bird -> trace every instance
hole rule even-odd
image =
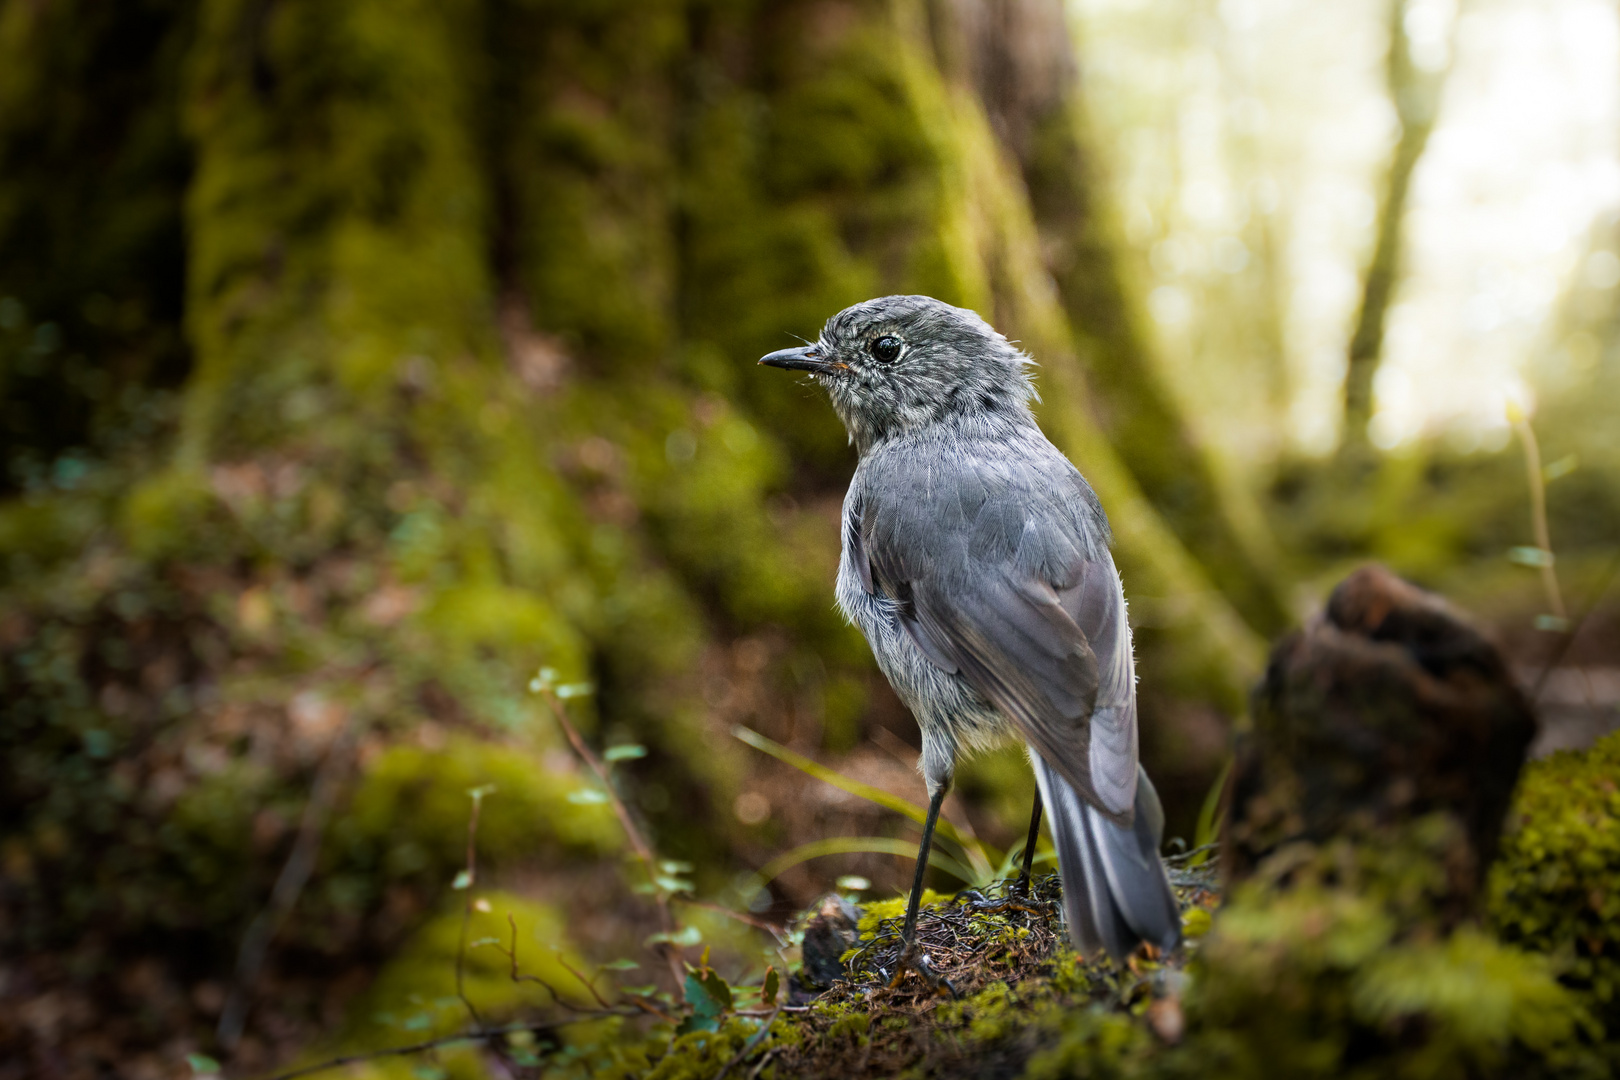
[[[814,343],[770,352],[758,364],[807,374],[825,390],[859,457],[842,509],[842,548],[836,581],[837,604],[870,644],[878,666],[920,726],[922,773],[929,801],[902,932],[901,965],[938,982],[916,944],[917,915],[935,826],[960,756],[1016,737],[1024,742],[1038,784],[1018,888],[1025,891],[1043,809],[1056,847],[1068,935],[1083,957],[1103,952],[1120,964],[1144,943],[1168,953],[1181,941],[1179,908],[1159,855],[1165,819],[1156,791],[1139,763],[1134,660],[1122,582],[1111,556],[1109,524],[1099,500],[1078,469],[1045,437],[1032,411],[1034,360],[973,312],[924,295],[878,297],[849,307],[827,320]]]

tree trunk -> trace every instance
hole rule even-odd
[[[1382,352],[1387,315],[1401,272],[1404,215],[1412,177],[1435,124],[1445,72],[1429,72],[1415,65],[1405,19],[1409,5],[1403,0],[1392,0],[1390,7],[1390,41],[1386,69],[1388,89],[1401,129],[1391,158],[1378,213],[1374,248],[1363,279],[1362,297],[1348,352],[1341,445],[1347,452],[1364,452],[1368,444],[1368,424],[1371,418],[1374,380]]]

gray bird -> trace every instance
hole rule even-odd
[[[1032,413],[1031,360],[973,312],[922,296],[890,296],[854,305],[828,320],[815,344],[772,352],[760,364],[810,373],[827,392],[860,457],[844,504],[837,600],[844,613],[865,635],[885,676],[920,724],[921,769],[931,796],[904,926],[905,964],[929,975],[915,947],[916,916],[934,827],[960,751],[984,748],[1011,734],[1025,741],[1038,785],[1020,885],[1025,888],[1044,802],[1058,856],[1070,936],[1083,955],[1103,949],[1120,962],[1143,941],[1168,951],[1180,940],[1180,918],[1159,854],[1164,819],[1158,797],[1138,762],[1134,664],[1122,586],[1109,551],[1105,512],[1082,475],[1043,435]]]

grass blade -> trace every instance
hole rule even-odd
[[[1234,758],[1229,754],[1219,774],[1209,790],[1203,803],[1197,821],[1193,846],[1194,850],[1203,849],[1189,861],[1188,866],[1200,865],[1207,860],[1213,848],[1211,846],[1218,840],[1223,816],[1220,812],[1220,804],[1234,764]]]
[[[790,868],[808,860],[830,855],[871,853],[915,857],[917,844],[903,839],[876,837],[833,837],[804,844],[772,860],[749,877],[739,890],[743,904],[747,905],[769,882]],[[937,850],[931,850],[928,863],[970,885],[978,883],[974,872],[957,860]]]
[[[901,814],[920,825],[926,821],[926,809],[898,796],[845,776],[830,768],[799,754],[751,729],[739,725],[732,728],[732,734],[741,741],[834,787]],[[936,824],[936,838],[942,838],[958,847],[976,871],[975,875],[962,879],[973,884],[983,884],[993,872],[992,861],[981,841],[965,837],[941,815]]]

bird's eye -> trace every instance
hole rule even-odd
[[[899,338],[892,336],[883,336],[873,341],[870,346],[870,354],[878,361],[884,363],[892,363],[898,358],[902,350],[903,344]]]

